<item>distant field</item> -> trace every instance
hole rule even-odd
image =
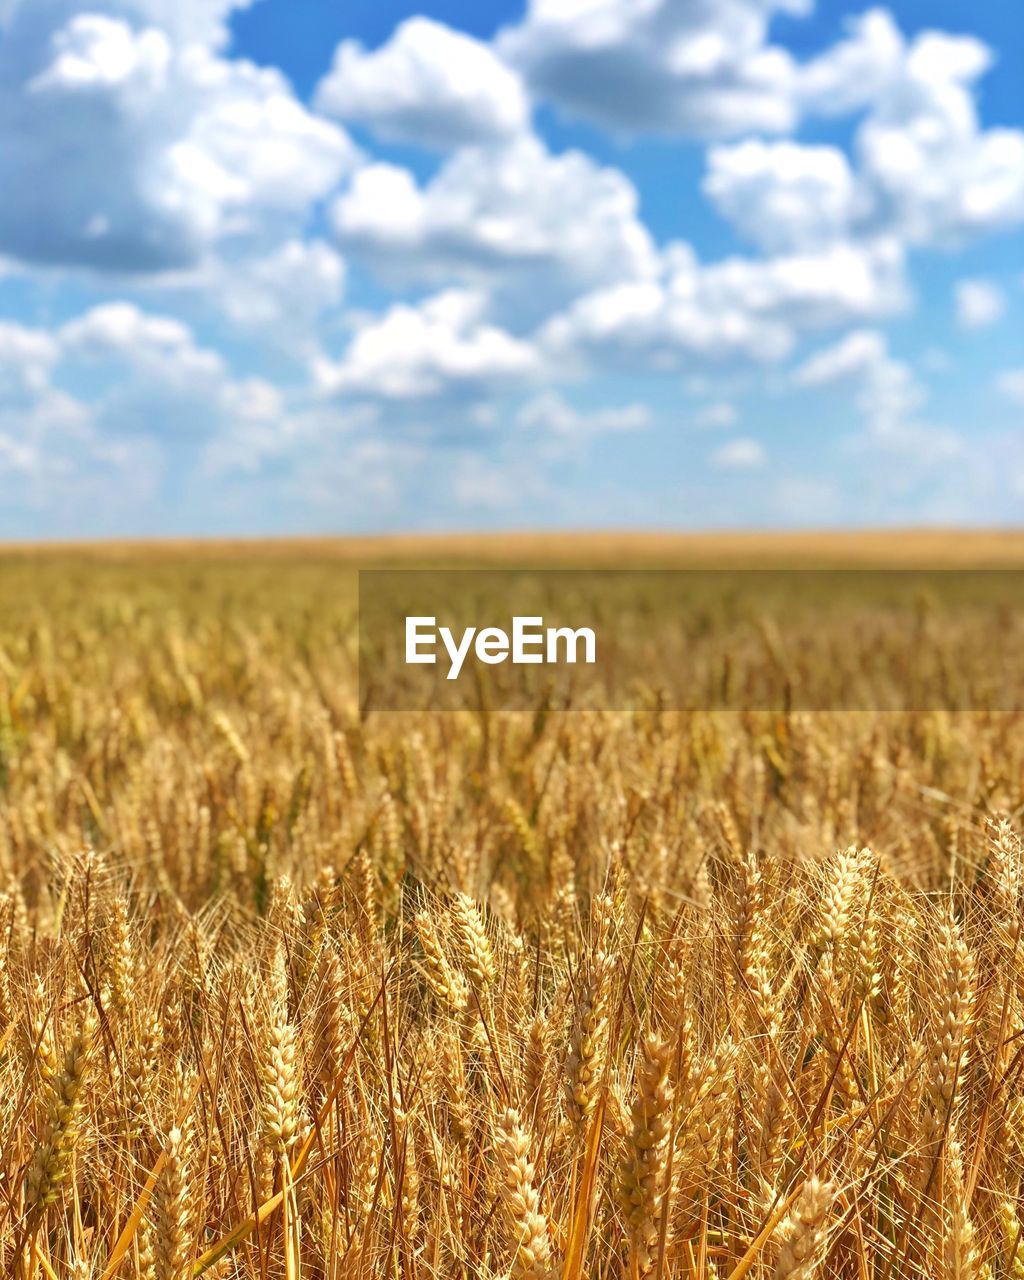
[[[762,564],[877,564],[955,566],[1024,565],[1024,530],[889,530],[852,532],[741,533],[567,532],[415,535],[222,540],[215,539],[0,545],[0,556],[85,557],[113,562],[140,558],[161,560],[192,556],[219,559],[271,558],[289,560],[309,557],[364,564],[417,561],[435,562],[540,562],[673,565]]]

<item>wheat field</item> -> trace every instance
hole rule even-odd
[[[14,1278],[181,1280],[194,1276],[328,1280],[604,1280],[1019,1279],[1024,1276],[1024,955],[1022,949],[1024,718],[1015,713],[669,713],[651,704],[631,712],[361,714],[355,672],[354,549],[41,551],[0,557],[0,1266]],[[991,536],[974,548],[984,562],[1022,563],[1020,541]],[[938,560],[965,541],[923,540],[913,554]],[[694,550],[667,542],[631,553],[671,560]],[[827,551],[871,560],[883,542]],[[749,554],[731,542],[704,558]],[[426,554],[390,545],[385,560]]]

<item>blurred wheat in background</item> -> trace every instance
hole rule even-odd
[[[82,1280],[95,1277],[517,1278],[986,1278],[1024,1277],[1021,906],[1024,721],[1014,714],[731,714],[601,713],[358,715],[351,595],[337,589],[337,572],[303,562],[274,570],[187,560],[161,563],[5,565],[0,641],[0,1243],[4,1275]]]

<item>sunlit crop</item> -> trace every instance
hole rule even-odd
[[[69,558],[0,566],[0,1270],[16,1277],[442,1278],[842,1278],[1023,1277],[1024,953],[1021,936],[1024,719],[1010,714],[756,713],[583,712],[362,714],[357,697],[352,579],[329,563],[182,558],[103,564]]]

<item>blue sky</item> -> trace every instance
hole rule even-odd
[[[887,6],[804,0],[432,0],[8,0],[0,6],[0,500],[0,538],[529,527],[761,527],[1019,523],[1024,497],[1024,85],[1017,71],[1024,17],[1001,0],[897,0]]]

